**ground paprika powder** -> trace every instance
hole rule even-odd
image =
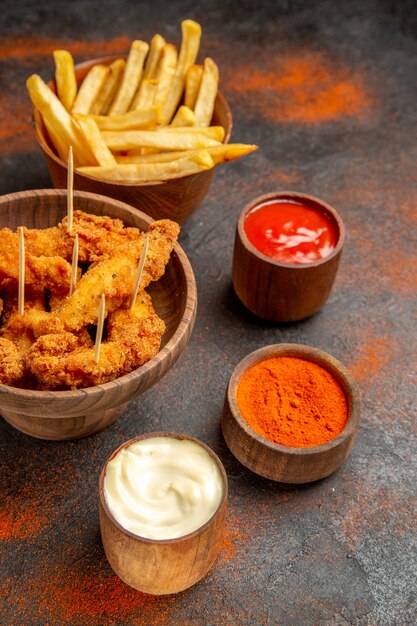
[[[329,372],[317,364],[306,360],[294,357],[275,357],[259,362],[250,368],[242,375],[237,388],[237,404],[243,418],[256,433],[273,442],[290,447],[310,447],[322,444],[334,438],[343,430],[348,418],[348,404],[347,399],[340,385]]]

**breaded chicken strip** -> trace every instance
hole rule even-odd
[[[95,363],[94,346],[86,344],[72,333],[51,334],[40,337],[32,347],[28,355],[28,362],[31,371],[44,386],[49,389],[84,388],[104,383],[129,372],[146,362],[158,352],[165,325],[155,312],[149,295],[144,293],[138,298],[133,311],[119,310],[109,315],[109,339],[101,344],[99,362]]]
[[[107,313],[113,311],[128,301],[132,293],[139,259],[144,243],[144,233],[140,240],[132,242],[115,250],[111,258],[92,265],[81,278],[74,293],[57,311],[57,315],[68,331],[76,331],[88,324],[97,324],[97,314],[101,296],[105,293]],[[169,220],[161,220],[151,224],[146,234],[149,238],[149,248],[140,284],[138,289],[139,293],[152,281],[158,280],[163,274],[179,232],[179,225]]]
[[[27,252],[25,256],[25,285],[35,286],[40,285],[53,291],[68,290],[71,272],[71,265],[61,257],[57,256],[34,256]],[[0,280],[11,278],[17,281],[19,274],[19,253],[18,248],[6,249],[0,248]]]
[[[19,385],[25,376],[25,357],[18,349],[13,342],[6,338],[0,337],[0,383],[13,386]]]
[[[125,228],[121,220],[108,217],[89,214],[76,210],[73,215],[73,227],[71,235],[68,231],[68,220],[67,216],[58,226],[42,229],[32,229],[24,228],[25,249],[28,254],[37,257],[41,256],[52,257],[58,255],[71,262],[75,234],[77,233],[79,238],[79,262],[93,262],[110,256],[115,248],[130,241],[138,240],[142,234],[139,229],[130,227]],[[18,250],[19,240],[19,234],[5,227],[0,232],[0,250],[9,254],[14,251]]]

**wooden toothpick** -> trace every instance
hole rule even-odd
[[[146,237],[144,245],[141,254],[138,266],[137,271],[134,287],[132,292],[131,299],[129,307],[129,310],[132,310],[135,304],[136,299],[139,286],[142,275],[145,262],[148,251],[149,245],[149,237]]]
[[[77,281],[78,259],[79,250],[78,233],[76,233],[74,243],[72,257],[71,275],[70,280],[70,285],[69,296],[72,295],[76,287]]]
[[[71,233],[73,226],[73,155],[72,146],[70,146],[68,155],[67,182],[67,203],[68,225],[68,232]]]
[[[95,363],[97,364],[99,360],[100,354],[101,343],[103,330],[105,313],[105,294],[102,294],[100,304],[98,310],[98,320],[96,336],[95,343]]]
[[[24,232],[23,227],[19,227],[19,270],[18,293],[18,313],[22,316],[24,312],[25,280],[25,255]]]

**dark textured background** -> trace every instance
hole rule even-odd
[[[130,407],[126,415],[104,432],[78,442],[50,443],[30,439],[1,421],[0,549],[1,623],[10,626],[29,625],[152,624],[185,625],[336,624],[414,624],[416,619],[416,508],[415,345],[416,148],[416,3],[411,1],[218,1],[132,2],[118,0],[34,2],[2,0],[0,28],[0,193],[50,186],[43,158],[34,140],[24,79],[35,71],[47,79],[53,71],[52,50],[58,47],[70,48],[77,62],[106,53],[127,51],[131,38],[148,38],[156,31],[177,44],[181,19],[191,17],[203,24],[202,56],[209,54],[220,64],[222,89],[234,111],[234,141],[260,144],[259,153],[218,169],[214,184],[199,211],[184,228],[180,239],[195,271],[199,292],[199,314],[189,348],[165,378]],[[97,513],[97,480],[104,460],[117,445],[136,434],[155,430],[184,431],[209,443],[224,461],[230,482],[230,516],[223,549],[215,568],[199,585],[177,596],[153,598],[133,591],[119,581],[108,566],[100,542]],[[232,367],[248,352],[268,343],[301,342],[326,350],[346,364],[359,381],[364,397],[362,423],[351,456],[338,472],[328,479],[304,488],[283,488],[247,472],[229,453],[218,430],[223,396]],[[324,309],[308,321],[279,327],[250,316],[238,303],[231,289],[231,256],[236,219],[243,206],[256,195],[288,188],[314,194],[334,205],[344,217],[348,238],[333,294]]]

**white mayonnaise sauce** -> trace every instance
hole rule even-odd
[[[104,493],[106,502],[111,513],[121,526],[133,533],[146,538],[155,539],[171,539],[183,536],[199,528],[207,522],[218,508],[223,494],[223,482],[221,473],[216,462],[203,447],[191,441],[167,437],[152,437],[137,441],[120,451],[107,465],[104,483]]]

